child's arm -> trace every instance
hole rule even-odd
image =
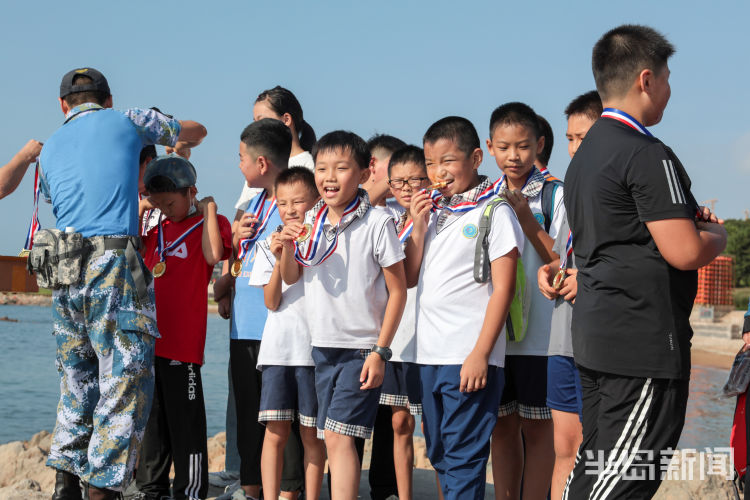
[[[717,223],[700,221],[696,222],[686,218],[676,218],[645,222],[646,226],[651,234],[662,257],[672,266],[681,270],[695,270],[708,264],[725,249],[727,241],[727,233],[723,226]]]
[[[423,256],[425,235],[427,231],[427,227],[432,206],[432,201],[426,191],[421,191],[412,196],[410,211],[413,216],[413,228],[404,250],[406,257],[404,263],[405,269],[406,285],[409,289],[417,285]]]
[[[280,303],[282,291],[282,283],[280,267],[280,259],[283,246],[279,239],[279,233],[273,233],[271,236],[270,250],[276,258],[271,276],[269,282],[263,287],[264,293],[264,300],[266,307],[270,310],[277,310]]]
[[[473,349],[464,362],[460,372],[460,392],[472,392],[482,389],[486,386],[488,365],[489,358],[505,322],[515,289],[517,260],[519,256],[516,247],[507,254],[491,262],[491,273],[493,292],[487,305],[483,324],[477,341]]]
[[[228,295],[234,285],[234,278],[227,272],[226,272],[214,282],[214,300],[218,301]]]
[[[524,234],[544,263],[548,263],[560,256],[552,251],[554,240],[544,229],[535,218],[524,195],[517,191],[512,191],[508,190],[505,194],[506,199],[515,211]]]
[[[557,298],[558,292],[553,286],[554,278],[558,271],[559,267],[559,258],[549,263],[541,266],[538,270],[537,282],[540,292],[548,299],[553,300]]]
[[[204,198],[198,202],[198,210],[202,212],[204,219],[202,231],[202,248],[204,257],[208,265],[213,266],[222,260],[224,252],[223,244],[219,228],[217,213],[217,207],[213,198],[209,196]]]
[[[286,284],[291,285],[297,282],[300,278],[302,274],[302,267],[296,260],[294,256],[295,250],[295,241],[297,237],[303,229],[303,225],[297,222],[291,222],[284,226],[283,230],[279,233],[279,240],[283,247],[280,260],[280,273],[283,280]]]
[[[41,152],[42,147],[42,143],[32,139],[27,142],[14,156],[8,163],[0,168],[0,199],[10,194],[17,188],[21,181],[30,164],[34,162]]]
[[[145,197],[139,200],[139,221],[142,222],[144,213],[148,210],[154,209],[155,207],[151,201],[149,197]]]
[[[403,262],[399,262],[383,269],[386,287],[389,295],[382,324],[377,343],[381,347],[389,347],[398,327],[406,302],[406,282]],[[360,376],[361,390],[376,388],[382,384],[385,368],[385,362],[378,353],[371,353],[365,361]]]

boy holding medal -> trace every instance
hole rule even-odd
[[[419,366],[424,429],[428,455],[437,472],[445,500],[483,498],[490,437],[495,426],[504,379],[503,370],[506,340],[504,326],[515,288],[517,260],[524,246],[523,232],[512,209],[506,202],[496,205],[490,213],[490,228],[486,236],[491,279],[481,283],[474,279],[475,255],[481,221],[488,204],[496,197],[493,182],[476,172],[482,160],[479,138],[472,123],[462,117],[447,117],[431,125],[423,137],[427,174],[432,182],[440,185],[439,192],[416,192],[411,197],[412,232],[406,243],[407,285],[418,285],[416,320],[416,362]]]
[[[207,477],[206,420],[200,369],[203,362],[206,335],[207,289],[215,263],[231,256],[231,225],[225,217],[217,214],[216,202],[210,196],[196,202],[196,171],[189,161],[174,154],[156,158],[147,165],[144,175],[144,183],[149,195],[149,205],[160,210],[159,222],[144,238],[144,263],[153,273],[156,298],[157,324],[161,337],[155,341],[155,386],[153,402],[142,445],[136,479],[139,490],[148,498],[160,498],[170,495],[169,475],[170,463],[174,462],[175,472],[172,499],[206,498],[208,486]]]
[[[552,305],[537,289],[536,280],[538,267],[558,257],[552,251],[554,240],[565,217],[562,188],[559,181],[547,177],[535,167],[538,155],[544,150],[545,138],[540,130],[538,115],[528,105],[518,102],[510,102],[496,108],[491,115],[487,148],[504,174],[495,188],[504,195],[515,211],[527,242],[521,255],[527,284],[531,298],[525,337],[508,343],[505,361],[505,383],[492,444],[493,470],[496,492],[514,498],[520,495],[522,477],[524,495],[530,498],[543,498],[548,491],[554,464],[553,424],[547,402],[547,363]]]
[[[551,486],[551,500],[561,499],[566,480],[574,465],[576,452],[582,440],[581,420],[582,400],[580,380],[574,359],[570,326],[572,317],[573,305],[577,291],[575,257],[572,251],[572,237],[566,217],[559,229],[552,251],[561,257],[540,267],[537,280],[540,291],[547,298],[555,301],[551,321],[547,371],[547,405],[551,411],[554,429],[555,462]],[[568,151],[572,159],[589,129],[603,112],[599,94],[594,90],[577,97],[566,107]]]
[[[237,416],[237,445],[240,457],[240,484],[247,498],[256,499],[260,497],[260,487],[262,482],[260,461],[265,429],[258,421],[258,417],[262,383],[261,374],[256,368],[262,335],[268,312],[264,299],[263,289],[250,284],[251,273],[256,255],[256,242],[265,240],[281,223],[276,202],[274,187],[277,176],[287,167],[292,144],[292,135],[282,121],[267,118],[253,122],[243,130],[239,147],[240,168],[249,187],[262,189],[260,193],[250,200],[247,210],[240,219],[233,237],[233,246],[237,256],[230,268],[231,273],[220,277],[215,287],[215,294],[219,298],[233,289],[230,324],[230,364]]]
[[[641,25],[623,25],[604,34],[594,46],[592,57],[593,74],[604,109],[600,119],[588,130],[566,173],[565,201],[578,271],[578,290],[572,324],[572,341],[583,392],[583,443],[564,493],[571,498],[651,498],[660,485],[662,474],[643,474],[648,470],[658,470],[665,451],[676,448],[683,426],[689,389],[691,329],[689,319],[697,288],[697,269],[711,262],[726,246],[726,232],[708,210],[699,208],[690,190],[691,181],[676,155],[646,128],[660,122],[671,94],[668,61],[675,49],[657,30]],[[592,463],[599,457],[605,458],[592,474]]]
[[[312,341],[318,408],[316,423],[319,436],[325,437],[331,474],[332,499],[356,499],[360,475],[360,463],[356,452],[354,437],[369,438],[377,410],[385,363],[391,356],[389,346],[398,326],[406,298],[406,290],[403,263],[404,254],[391,216],[383,210],[372,210],[367,193],[358,187],[369,177],[370,153],[364,140],[351,132],[337,131],[323,136],[313,150],[316,184],[322,199],[306,214],[305,224],[290,222],[279,235],[283,244],[281,271],[284,281],[291,285],[303,277],[306,313]],[[294,243],[302,232],[304,241]]]

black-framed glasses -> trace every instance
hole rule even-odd
[[[391,179],[387,182],[392,188],[397,189],[402,189],[406,183],[412,188],[416,189],[420,188],[423,182],[429,178],[427,177],[411,177],[407,179],[394,178],[396,179]]]

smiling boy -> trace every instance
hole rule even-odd
[[[369,438],[376,414],[385,365],[391,354],[389,346],[399,323],[406,299],[406,290],[403,263],[404,255],[391,216],[384,211],[371,209],[367,193],[358,187],[369,175],[370,153],[365,142],[358,135],[345,131],[334,131],[322,137],[313,150],[315,161],[315,180],[321,199],[306,216],[305,224],[289,222],[279,236],[284,243],[280,273],[286,283],[293,284],[302,276],[304,280],[305,304],[315,364],[315,381],[318,400],[317,428],[325,438],[331,473],[333,500],[356,498],[360,474],[360,465],[354,442],[354,437]]]

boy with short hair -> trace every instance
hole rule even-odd
[[[726,246],[726,232],[709,213],[701,212],[690,190],[690,179],[675,154],[645,128],[660,122],[670,96],[668,60],[675,48],[657,31],[647,26],[624,25],[607,32],[593,47],[592,66],[597,89],[605,108],[601,118],[590,128],[567,169],[565,201],[578,270],[578,291],[572,323],[573,348],[583,390],[583,439],[578,460],[563,493],[571,498],[651,498],[661,482],[660,467],[666,452],[677,445],[684,421],[689,388],[691,329],[689,319],[697,287],[697,268],[711,262]]]
[[[544,296],[555,301],[551,322],[547,370],[547,405],[550,409],[554,428],[555,463],[552,476],[551,500],[560,500],[566,480],[574,465],[576,452],[582,440],[581,422],[582,400],[580,380],[574,361],[570,326],[572,315],[572,304],[577,292],[575,257],[572,250],[569,226],[566,219],[560,227],[552,251],[561,257],[540,267],[538,273],[538,286]],[[569,154],[572,158],[586,133],[602,113],[602,105],[598,93],[591,91],[576,98],[565,109],[568,125],[566,133]]]
[[[403,141],[393,136],[384,134],[376,134],[367,141],[367,146],[371,155],[369,166],[370,172],[370,176],[362,186],[367,191],[370,201],[373,206],[386,208],[396,217],[400,215],[403,211],[402,207],[390,197],[391,193],[388,184],[388,168],[390,159],[392,154],[406,145]]]
[[[259,499],[261,481],[260,459],[265,428],[258,422],[258,416],[261,391],[261,374],[256,368],[263,330],[268,311],[265,305],[262,289],[250,285],[252,264],[256,256],[255,243],[268,237],[281,222],[276,206],[274,183],[280,172],[287,168],[292,141],[290,130],[280,121],[269,118],[250,123],[242,132],[239,146],[240,162],[239,167],[245,177],[248,186],[263,189],[250,202],[233,235],[233,246],[237,256],[231,266],[232,272],[221,277],[215,287],[216,296],[221,297],[234,287],[231,311],[230,361],[237,416],[237,445],[241,460],[240,471],[240,483],[247,498]]]
[[[206,498],[208,465],[206,433],[206,419],[200,368],[203,362],[206,336],[207,290],[214,265],[231,254],[231,228],[227,218],[217,214],[217,208],[212,196],[196,201],[196,172],[191,163],[176,155],[156,157],[147,167],[144,174],[144,184],[149,194],[148,205],[161,211],[159,222],[144,238],[144,262],[154,275],[158,326],[161,338],[157,339],[155,349],[155,394],[141,449],[136,483],[144,498],[157,500],[170,495],[169,470],[173,461],[175,469],[172,499]]]
[[[282,284],[279,266],[282,248],[279,238],[280,226],[269,238],[256,244],[256,257],[250,281],[250,285],[263,287],[265,303],[269,310],[258,357],[258,369],[263,372],[260,406],[258,420],[266,425],[261,462],[264,496],[268,498],[279,498],[285,448],[296,416],[299,420],[301,437],[304,448],[305,488],[307,498],[313,500],[319,497],[325,461],[325,448],[316,435],[317,400],[315,392],[314,365],[311,353],[310,335],[304,310],[304,285],[300,282],[290,285]],[[293,167],[283,171],[277,176],[274,189],[279,213],[284,224],[304,220],[305,212],[311,208],[319,198],[313,173],[305,167]]]
[[[431,181],[440,184],[440,195],[435,199],[425,191],[412,194],[410,212],[413,217],[413,228],[406,246],[407,283],[412,286],[418,285],[416,323],[416,362],[419,366],[424,429],[428,455],[437,472],[446,500],[483,498],[490,437],[497,419],[497,411],[504,382],[503,369],[506,343],[504,325],[515,288],[517,259],[523,248],[523,234],[513,211],[507,203],[500,203],[489,212],[490,222],[486,251],[490,263],[491,281],[479,282],[474,279],[475,257],[482,219],[488,204],[495,196],[492,182],[476,172],[482,160],[479,138],[471,122],[461,117],[446,117],[430,126],[423,138],[427,173]]]
[[[293,222],[284,227],[280,236],[284,243],[281,268],[283,280],[291,285],[303,277],[307,317],[311,335],[318,402],[317,428],[325,437],[332,479],[332,496],[334,500],[356,498],[361,473],[353,437],[369,438],[377,409],[385,363],[390,357],[389,345],[397,328],[406,301],[406,288],[402,261],[404,256],[391,216],[381,210],[372,210],[367,193],[358,186],[368,178],[370,154],[364,141],[352,132],[337,131],[324,135],[314,148],[316,186],[322,198],[308,213],[304,224]]]
[[[554,461],[553,430],[550,411],[546,405],[547,357],[552,306],[537,289],[536,282],[537,269],[557,257],[551,250],[554,240],[565,217],[560,182],[547,179],[535,166],[537,155],[543,151],[545,140],[538,127],[538,116],[527,104],[511,102],[494,109],[490,121],[490,137],[487,141],[488,150],[504,174],[497,188],[504,191],[508,201],[515,210],[527,241],[522,257],[527,287],[532,288],[525,337],[508,343],[505,364],[505,384],[496,428],[493,434],[493,473],[497,499],[504,495],[514,498],[520,494],[522,477],[524,497],[541,498],[548,492]],[[549,182],[552,190],[544,189]]]
[[[541,152],[537,156],[537,166],[540,172],[546,176],[549,176],[548,165],[553,148],[554,141],[554,137],[552,129],[548,121],[542,115],[537,115],[538,121],[539,136],[544,138],[544,145]]]

